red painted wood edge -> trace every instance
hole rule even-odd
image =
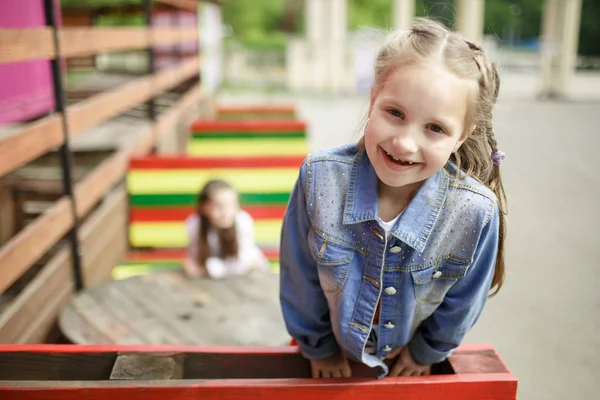
[[[255,106],[250,105],[246,106],[217,106],[217,112],[225,114],[236,113],[294,113],[296,108],[292,105],[271,105]]]
[[[225,131],[229,132],[233,131],[242,133],[243,132],[255,132],[274,131],[278,132],[293,131],[301,131],[305,130],[307,126],[305,122],[294,120],[254,120],[232,121],[225,120],[221,121],[217,120],[208,120],[204,121],[200,120],[192,123],[190,130],[194,132],[203,132],[208,131],[212,132],[217,131]]]
[[[139,251],[130,251],[127,255],[127,260],[131,262],[153,261],[166,261],[171,260],[178,261],[182,260],[186,257],[187,253],[185,249],[153,249],[155,250]],[[279,248],[260,248],[269,260],[279,260]]]
[[[180,353],[209,353],[213,354],[217,353],[224,354],[256,354],[260,355],[283,354],[298,354],[299,350],[297,346],[212,346],[190,345],[116,345],[110,344],[106,345],[66,344],[0,344],[0,353],[7,352],[54,353],[95,353],[118,352],[153,352],[179,354]],[[463,344],[457,348],[453,354],[470,353],[491,350],[495,352],[494,348],[488,344]]]
[[[39,385],[28,387],[26,381],[19,387],[2,386],[0,381],[0,393],[9,398],[24,400],[67,400],[84,398],[90,400],[160,400],[164,399],[175,400],[181,399],[226,400],[254,399],[269,400],[302,400],[306,399],[325,400],[401,399],[406,400],[483,400],[516,400],[517,380],[508,374],[474,374],[472,375],[444,375],[421,377],[396,377],[379,380],[369,379],[284,379],[262,380],[219,380],[197,381],[191,380],[138,382],[134,381],[116,382],[109,387],[91,382],[82,387],[76,382],[66,382],[60,386],[47,386]]]
[[[134,158],[130,160],[130,169],[200,169],[225,168],[299,168],[304,160],[305,156],[295,156],[241,157],[218,157],[212,158],[204,157],[200,158],[192,157],[160,157],[152,156],[148,157]]]
[[[288,399],[339,399],[400,398],[404,400],[458,400],[516,400],[518,380],[507,369],[503,372],[478,368],[483,363],[477,362],[474,368],[468,368],[462,373],[421,377],[389,377],[379,380],[371,378],[321,379],[292,378],[288,379],[238,379],[147,381],[86,381],[36,382],[20,381],[0,382],[0,398],[36,399],[78,399],[84,397],[88,399],[178,399],[199,398],[213,400],[238,400],[244,398],[259,398],[263,400]],[[229,355],[272,355],[276,356],[298,354],[298,348],[290,346],[276,347],[214,346],[148,345],[0,345],[0,352],[19,352],[52,354],[135,353],[159,353],[168,357],[184,353],[205,353]],[[497,363],[501,361],[492,347],[488,345],[461,345],[450,358],[450,364],[454,367],[454,358],[470,356],[477,352],[488,352],[487,357]]]
[[[130,222],[140,222],[179,221],[183,221],[194,212],[194,207],[182,207],[180,208],[133,208],[130,212]],[[286,210],[286,206],[246,206],[242,208],[255,220],[266,219],[282,219]]]

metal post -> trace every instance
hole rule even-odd
[[[146,24],[148,29],[151,29],[153,26],[152,22],[153,22],[152,8],[153,0],[144,0],[143,6],[146,19]],[[148,74],[155,74],[155,60],[153,48],[152,44],[150,44],[147,50],[148,62]],[[148,111],[148,116],[151,121],[156,121],[157,118],[156,113],[156,106],[155,101],[153,96],[147,103]],[[152,37],[152,35],[149,36]]]
[[[60,44],[55,11],[55,0],[44,0],[44,7],[45,11],[46,25],[53,28],[53,40],[56,52],[55,58],[51,60],[51,65],[53,81],[53,88],[56,112],[62,114],[62,127],[64,138],[63,143],[60,147],[60,154],[63,177],[63,184],[65,195],[70,196],[73,222],[72,227],[68,233],[69,240],[71,245],[71,252],[73,263],[73,270],[75,286],[76,290],[79,291],[84,288],[81,264],[81,258],[79,250],[78,233],[79,220],[77,215],[76,206],[76,201],[73,190],[72,169],[72,162],[69,141],[69,134],[67,118],[65,114],[65,101],[62,77]]]

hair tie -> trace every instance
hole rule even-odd
[[[505,158],[505,153],[499,150],[498,150],[492,154],[492,160],[494,165],[498,165],[499,166]]]

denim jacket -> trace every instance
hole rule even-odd
[[[366,154],[353,144],[309,155],[302,165],[284,217],[280,253],[280,299],[287,330],[297,341],[304,356],[309,359],[324,359],[343,349],[349,357],[372,367],[381,367],[385,376],[389,370],[382,360],[393,349],[407,345],[416,361],[422,364],[430,364],[442,361],[458,346],[479,317],[488,296],[495,266],[499,232],[499,213],[495,195],[484,185],[464,174],[457,180],[455,166],[450,162],[440,171],[423,183],[388,235],[378,222],[378,178]],[[376,354],[366,354],[365,345],[374,323],[380,328]],[[379,321],[373,321],[378,303],[380,303]]]

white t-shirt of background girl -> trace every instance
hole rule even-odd
[[[264,270],[268,268],[268,262],[262,252],[254,242],[254,222],[251,216],[245,210],[240,210],[236,216],[236,232],[238,244],[238,257],[229,257],[225,259],[218,258],[221,250],[217,232],[211,228],[207,233],[207,241],[211,252],[207,260],[206,265],[209,275],[213,278],[219,278],[230,275],[243,275],[247,273],[252,269],[257,269]],[[185,220],[185,224],[188,237],[188,257],[194,261],[198,259],[199,249],[199,242],[200,219],[198,214],[194,213]]]

